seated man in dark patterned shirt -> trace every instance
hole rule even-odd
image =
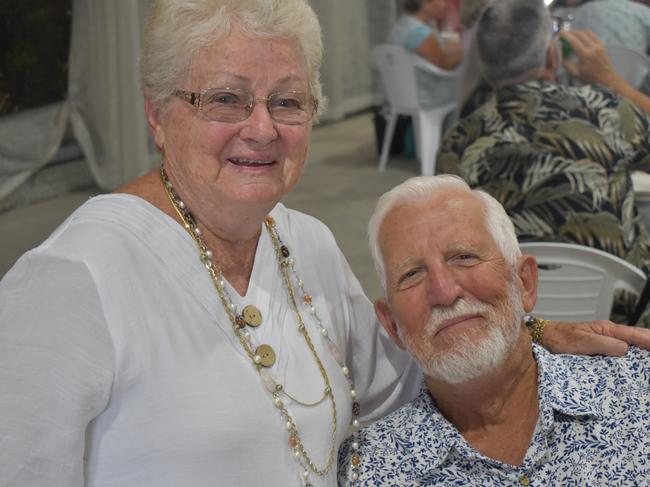
[[[648,486],[650,465],[650,352],[632,347],[623,358],[552,355],[532,341],[522,317],[533,308],[536,300],[537,267],[534,257],[521,255],[512,223],[500,204],[485,192],[471,190],[462,179],[449,175],[413,178],[381,197],[369,225],[370,249],[387,296],[374,304],[378,319],[396,344],[408,350],[425,374],[425,385],[417,399],[361,431],[339,451],[339,484],[357,486],[595,486]],[[535,319],[532,336],[538,340],[544,323]]]
[[[451,128],[442,140],[437,159],[438,171],[458,174],[472,186],[483,188],[503,204],[514,223],[517,235],[521,241],[541,240],[574,243],[595,247],[618,256],[649,273],[650,269],[650,241],[636,209],[630,175],[633,170],[650,171],[650,121],[647,115],[630,102],[603,88],[589,85],[575,87],[556,85],[556,73],[561,61],[558,37],[554,35],[553,22],[542,0],[499,0],[491,4],[480,18],[476,33],[483,77],[495,88],[487,102]],[[620,310],[629,316],[634,306],[631,300]],[[615,321],[625,320],[625,316],[615,316]],[[643,323],[648,326],[650,321],[647,317]]]

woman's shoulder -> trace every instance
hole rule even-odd
[[[121,249],[147,247],[152,240],[159,240],[162,232],[169,238],[169,232],[174,228],[173,221],[159,210],[144,200],[135,196],[124,194],[106,194],[90,198],[63,221],[44,242],[26,254],[48,256],[70,260],[100,262],[110,256],[115,257]]]
[[[414,50],[429,37],[433,35],[435,38],[435,31],[428,25],[416,18],[410,15],[402,15],[393,26],[389,35],[390,42],[401,44],[406,48],[410,50]]]
[[[271,215],[276,221],[279,226],[281,232],[289,232],[299,237],[303,237],[311,235],[316,235],[320,238],[334,238],[331,231],[327,225],[315,217],[307,214],[298,210],[287,208],[283,203],[278,203],[271,213]]]
[[[326,265],[326,261],[333,262],[327,258],[336,260],[340,259],[342,255],[334,236],[326,224],[314,217],[297,210],[290,209],[280,203],[271,211],[271,216],[275,219],[278,231],[283,241],[292,251],[295,255],[299,255],[303,258],[310,258],[318,255],[318,261]]]

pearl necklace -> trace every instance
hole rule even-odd
[[[313,303],[313,298],[307,291],[295,268],[294,261],[287,246],[283,244],[273,218],[268,216],[264,223],[272,241],[285,287],[298,324],[298,329],[316,363],[325,386],[322,396],[314,402],[301,401],[286,391],[283,385],[275,380],[268,369],[275,362],[275,356],[271,347],[267,345],[253,346],[250,333],[244,329],[247,325],[256,326],[261,322],[261,316],[256,324],[250,324],[253,320],[245,318],[246,306],[240,314],[225,285],[225,279],[218,265],[213,262],[213,254],[204,243],[201,231],[185,204],[176,193],[167,175],[163,165],[160,166],[160,177],[167,195],[186,229],[197,245],[200,253],[200,258],[211,278],[221,302],[228,316],[235,334],[258,372],[265,387],[272,396],[274,404],[284,422],[289,436],[288,443],[293,452],[294,457],[301,467],[305,487],[311,487],[309,480],[310,471],[321,477],[327,476],[334,464],[336,455],[336,443],[337,421],[336,403],[328,375],[322,362],[316,351],[310,335],[302,318],[294,290],[293,280],[300,293],[301,300],[317,324],[320,334],[327,343],[329,351],[339,366],[348,383],[353,404],[351,427],[353,431],[359,428],[358,416],[360,409],[350,372],[337,345],[331,340]],[[316,466],[304,446],[296,423],[282,400],[282,395],[304,407],[313,407],[328,399],[331,405],[332,429],[327,464],[323,467]],[[357,478],[356,470],[360,462],[358,443],[353,442],[352,473],[353,481]]]

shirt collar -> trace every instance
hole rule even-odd
[[[443,463],[448,456],[457,452],[466,457],[475,453],[467,444],[457,430],[440,412],[431,396],[424,382],[418,395],[407,407],[407,424],[410,449],[409,453],[414,471],[423,472],[433,470]],[[542,426],[549,427],[554,423],[554,410],[568,416],[591,416],[602,417],[599,405],[598,391],[586,386],[573,372],[572,367],[573,359],[566,356],[555,356],[534,343],[533,350],[538,366],[538,393]]]

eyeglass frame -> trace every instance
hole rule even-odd
[[[284,125],[301,125],[310,121],[316,113],[318,108],[318,100],[306,92],[291,90],[287,91],[280,91],[271,93],[265,98],[257,98],[253,96],[250,103],[245,106],[247,114],[239,120],[231,121],[225,121],[215,120],[205,117],[211,121],[218,121],[222,123],[237,123],[248,119],[251,115],[258,101],[262,101],[266,102],[267,111],[274,122]],[[276,95],[285,94],[303,94],[308,95],[312,108],[311,112],[305,111],[308,116],[306,120],[299,122],[285,122],[276,120],[271,111],[269,104],[272,98]],[[228,87],[222,88],[207,88],[199,92],[177,89],[173,91],[173,95],[179,97],[195,107],[205,116],[202,101],[203,96],[208,92],[213,90],[236,91],[241,91],[252,95],[251,91]]]

